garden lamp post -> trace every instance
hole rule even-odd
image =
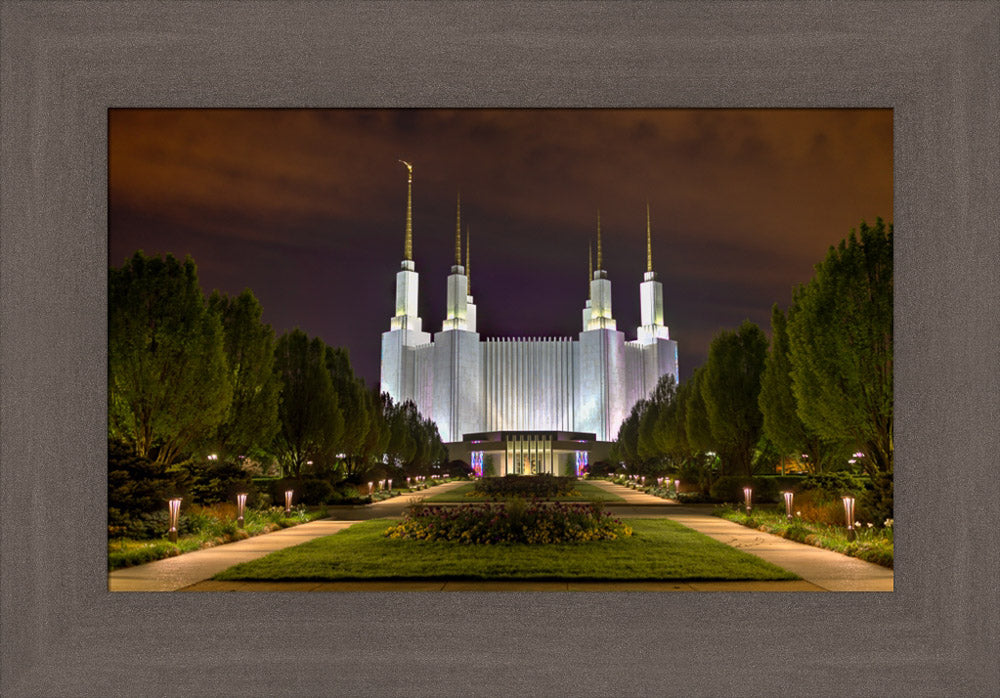
[[[786,515],[788,520],[791,521],[793,517],[792,518],[792,514],[793,492],[787,491],[783,492],[786,508]]]
[[[745,504],[747,514],[749,517],[751,510],[751,502],[752,488],[746,486],[743,490],[744,494]]]
[[[247,507],[247,492],[241,492],[236,495],[236,525],[243,529],[243,513]]]
[[[374,483],[370,480],[368,483],[368,496],[372,495]]]
[[[675,491],[675,495],[679,494],[680,480],[675,478],[674,483]]]
[[[851,541],[855,540],[856,534],[855,535],[854,524],[855,501],[854,497],[846,496],[843,499],[847,529],[847,539]]]
[[[237,493],[237,524],[239,528],[244,528],[244,514],[247,497],[247,493]]]
[[[176,543],[178,539],[179,511],[182,499],[180,498],[174,498],[169,500],[168,504],[169,508],[169,524],[168,537],[170,541]]]
[[[291,512],[291,508],[294,491],[290,489],[285,491],[285,515],[290,516]]]
[[[392,485],[392,479],[388,479],[388,489],[391,493]]]

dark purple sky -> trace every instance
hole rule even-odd
[[[394,311],[394,282],[403,250],[406,192],[404,159],[414,163],[413,205],[414,257],[420,277],[420,309],[426,331],[438,332],[443,318],[446,277],[453,260],[456,192],[461,189],[463,223],[472,229],[471,281],[481,336],[577,336],[587,292],[587,245],[595,237],[597,209],[601,211],[605,265],[613,285],[613,312],[627,339],[634,339],[639,317],[638,285],[645,269],[645,202],[651,206],[654,266],[664,287],[665,319],[679,345],[682,380],[704,361],[713,334],[750,319],[768,331],[771,304],[787,307],[793,287],[810,279],[815,264],[862,220],[892,219],[892,110],[111,110],[109,134],[109,262],[116,267],[137,250],[194,257],[203,289],[236,294],[249,286],[263,305],[264,318],[279,334],[296,327],[333,345],[348,346],[356,371],[374,385],[379,379],[380,336]]]

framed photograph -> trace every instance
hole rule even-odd
[[[1000,682],[995,662],[998,609],[983,592],[993,589],[998,552],[991,525],[998,513],[993,461],[998,445],[996,276],[1000,142],[996,118],[1000,7],[994,2],[897,4],[717,3],[302,3],[262,4],[135,2],[112,4],[2,2],[2,170],[0,211],[2,503],[2,694],[7,695],[396,695],[709,695],[784,691],[800,695],[985,694]],[[108,264],[121,262],[109,254],[108,151],[111,119],[130,110],[205,109],[820,109],[891,110],[895,288],[895,446],[900,457],[895,500],[898,550],[893,593],[886,594],[404,593],[115,594],[107,588]],[[803,224],[792,208],[771,213],[791,229]],[[166,216],[152,215],[143,224],[164,227]]]

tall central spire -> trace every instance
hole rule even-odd
[[[462,262],[461,255],[461,236],[460,232],[461,222],[461,215],[460,192],[459,190],[457,197],[457,211],[456,226],[455,249],[455,266],[461,266]]]
[[[646,204],[647,212],[647,272],[653,272],[652,264],[651,243],[650,212],[648,200]]]
[[[471,295],[470,248],[470,236],[471,232],[470,227],[467,223],[466,250],[466,260],[465,269],[467,280],[467,293]]]
[[[603,270],[602,241],[601,235],[600,212],[598,209],[597,216],[597,270]]]
[[[408,169],[408,185],[407,200],[406,221],[405,234],[404,257],[404,261],[412,261],[412,174],[413,168],[411,163],[402,160],[398,160]]]
[[[593,245],[592,241],[589,241],[588,248],[588,299],[592,299],[592,293],[590,289],[590,283],[593,279]]]

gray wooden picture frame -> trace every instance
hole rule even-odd
[[[2,133],[0,200],[0,449],[2,665],[0,691],[4,696],[309,695],[996,695],[998,690],[998,536],[1000,220],[1000,4],[994,2],[862,3],[776,2],[698,3],[24,2],[1,0],[0,5],[0,129]],[[892,107],[895,125],[897,541],[896,592],[886,594],[288,593],[131,594],[106,592],[106,440],[107,108],[112,107],[209,107]]]

